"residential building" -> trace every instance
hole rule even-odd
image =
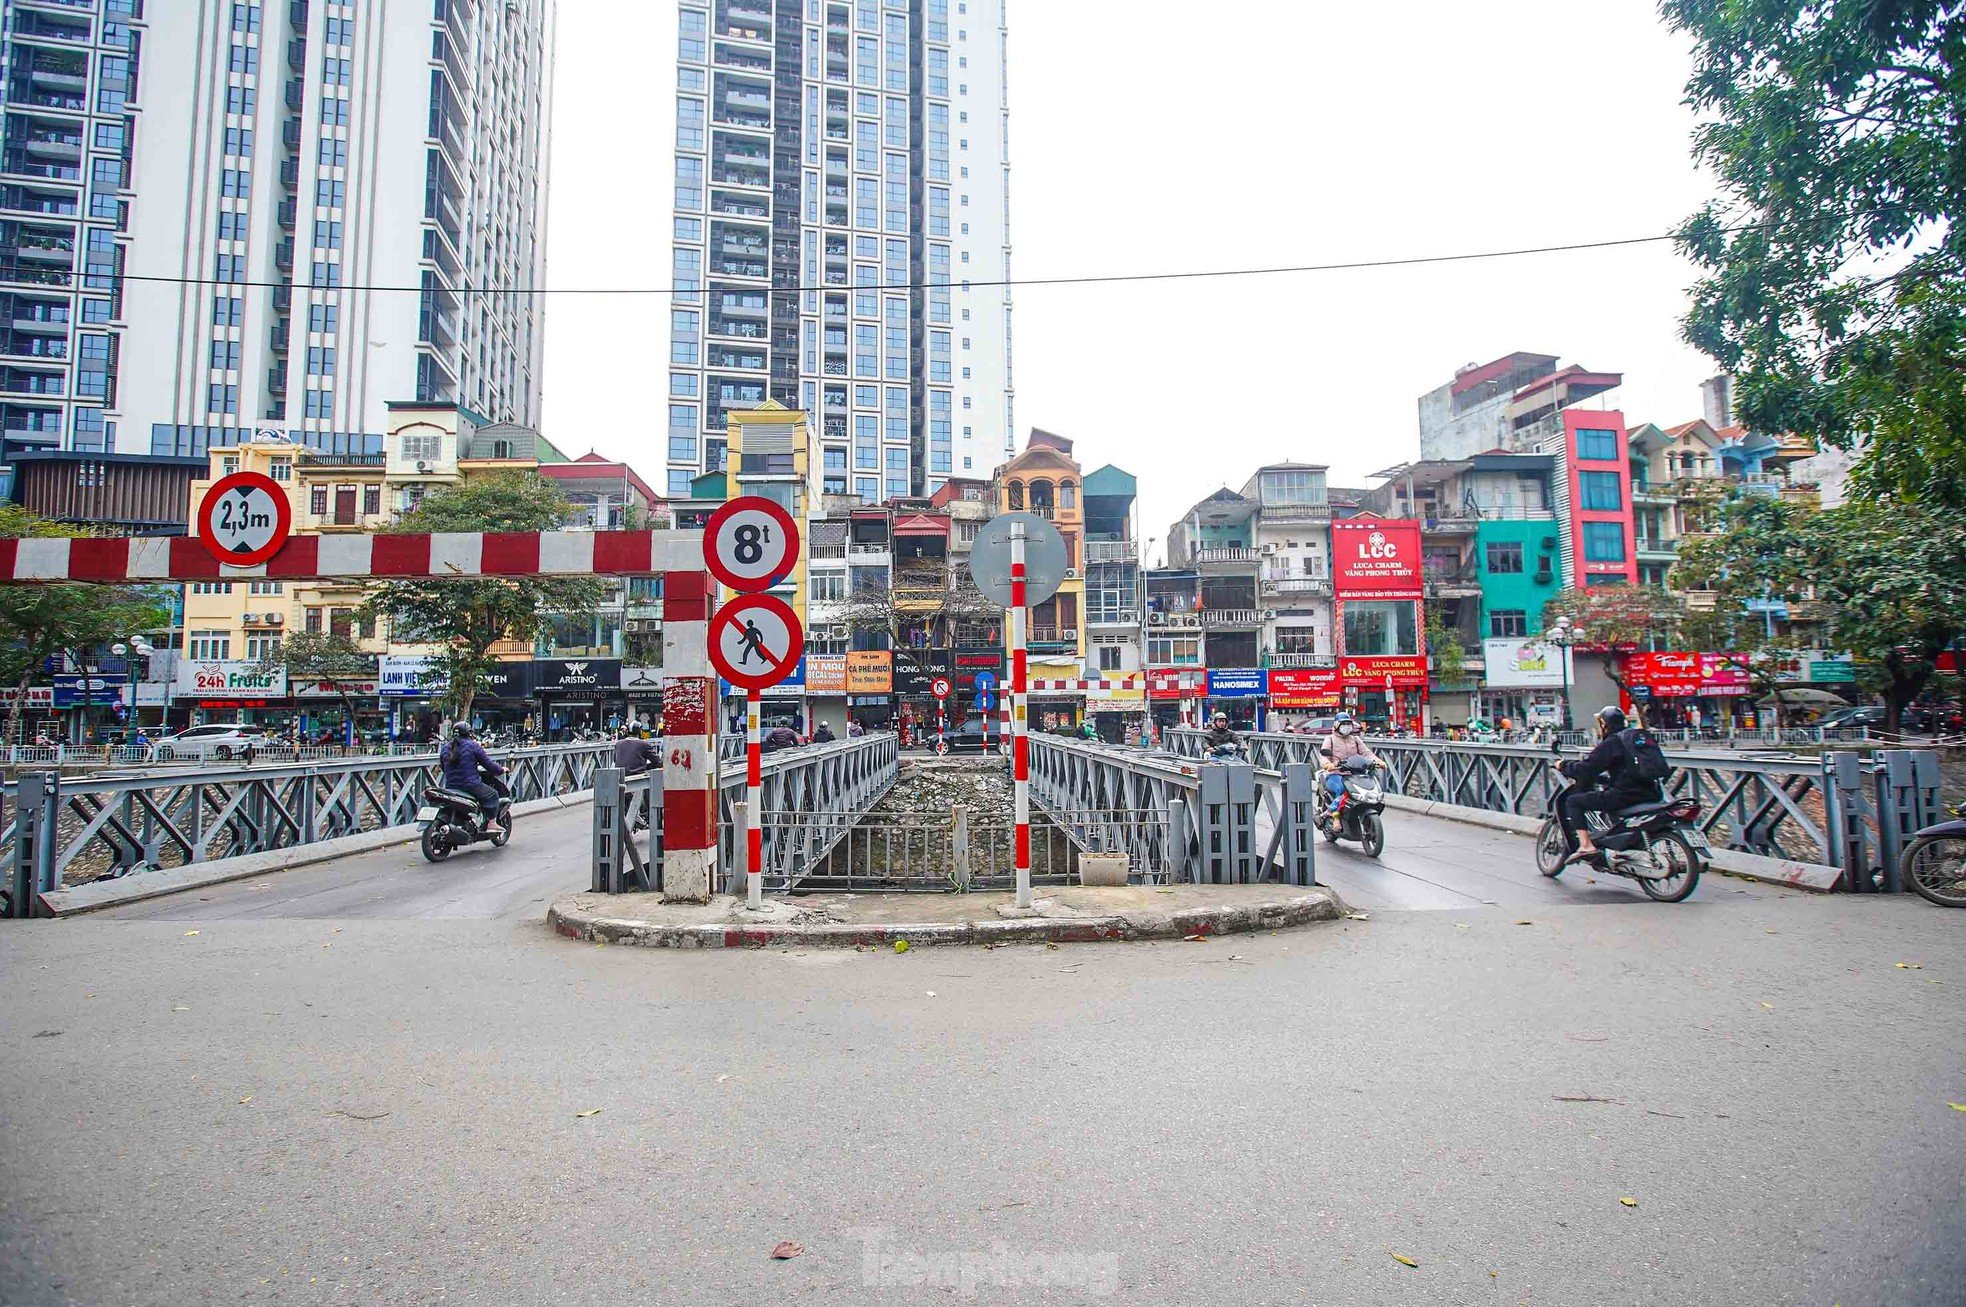
[[[1088,680],[1105,681],[1104,687],[1088,690],[1084,712],[1108,742],[1123,742],[1140,730],[1147,708],[1146,685],[1145,614],[1136,507],[1137,481],[1130,473],[1110,463],[1085,475],[1082,481],[1085,535],[1083,576],[1087,648],[1084,671]]]
[[[998,511],[1028,511],[1051,522],[1064,539],[1068,571],[1056,595],[1031,607],[1027,636],[1029,678],[1034,681],[1083,679],[1086,675],[1085,568],[1085,510],[1082,472],[1073,455],[1073,442],[1065,437],[1032,427],[1023,451],[995,471]],[[1087,706],[1082,692],[1048,691],[1032,695],[1032,729],[1074,725],[1082,718]]]
[[[157,67],[157,57],[140,43],[145,17],[143,0],[72,0],[37,4],[8,0],[0,4],[0,111],[4,111],[4,143],[0,150],[0,379],[0,464],[17,452],[65,449],[95,453],[118,452],[114,426],[125,316],[118,292],[131,227],[129,199],[137,119],[134,107],[140,64]],[[182,205],[183,151],[174,159],[181,178],[172,191]]]
[[[538,423],[543,331],[541,299],[529,294],[464,295],[460,287],[532,287],[542,283],[554,0],[453,0],[416,7],[236,0],[199,5],[150,3],[130,18],[152,92],[139,101],[127,86],[123,185],[111,191],[122,223],[100,264],[129,278],[103,278],[112,363],[99,434],[76,425],[71,446],[201,457],[210,447],[237,445],[263,427],[289,432],[296,443],[342,454],[360,451],[344,434],[388,431],[391,397],[463,406],[495,422]],[[343,287],[421,287],[408,293],[344,291]]]
[[[1250,538],[1259,558],[1258,604],[1261,608],[1262,664],[1271,668],[1309,669],[1335,667],[1329,546],[1331,513],[1325,466],[1287,462],[1260,467],[1241,489],[1241,496],[1257,505]]]
[[[806,5],[766,0],[683,0],[679,10],[667,493],[685,497],[694,478],[721,467],[728,451],[727,413],[773,400],[817,416],[823,489],[871,503],[932,493],[949,476],[983,476],[1013,450],[1003,0],[810,0]]]
[[[1154,664],[1155,641],[1150,629],[1150,666],[1180,667],[1187,648],[1187,621],[1174,622],[1184,606],[1198,628],[1200,664],[1208,669],[1202,713],[1225,712],[1242,727],[1258,725],[1264,692],[1261,633],[1265,621],[1258,601],[1260,556],[1255,546],[1255,525],[1261,506],[1258,501],[1224,488],[1193,505],[1168,531],[1167,569],[1148,577],[1150,624],[1157,601],[1163,618],[1157,624],[1183,634],[1167,636],[1164,651],[1175,659],[1167,664]]]

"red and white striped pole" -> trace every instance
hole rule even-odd
[[[1031,907],[1031,847],[1029,813],[1029,756],[1027,710],[1028,675],[1026,640],[1026,526],[1020,518],[1011,522],[1011,647],[1013,760],[1016,880],[1015,905],[1019,908]]]
[[[761,722],[761,696],[758,690],[748,690],[746,694],[747,767],[746,788],[747,902],[749,909],[758,910],[762,907]]]
[[[671,571],[665,576],[663,641],[665,676],[663,707],[663,898],[667,901],[707,903],[715,883],[717,851],[715,678],[708,657],[708,620],[711,615],[713,588],[706,571]]]

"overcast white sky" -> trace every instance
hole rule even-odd
[[[1214,6],[1095,0],[1008,0],[1013,276],[1034,277],[1319,263],[1570,243],[1663,233],[1699,204],[1709,187],[1689,158],[1690,113],[1680,103],[1688,46],[1659,23],[1651,0],[1412,0],[1395,7],[1253,0]],[[1114,461],[1140,477],[1143,535],[1155,537],[1194,500],[1278,458],[1329,463],[1333,484],[1364,484],[1365,474],[1417,455],[1416,399],[1464,365],[1524,348],[1627,377],[1608,399],[1635,421],[1680,422],[1699,415],[1697,384],[1714,368],[1677,338],[1691,270],[1663,244],[1442,266],[1165,283],[1016,289],[1013,360],[1019,445],[1032,424],[1073,437],[1085,467]],[[668,280],[675,6],[670,0],[560,0],[549,232],[549,286],[665,286]],[[656,297],[555,297],[548,303],[544,430],[565,449],[624,458],[662,485],[667,303]]]

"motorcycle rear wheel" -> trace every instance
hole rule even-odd
[[[1538,869],[1544,877],[1553,878],[1559,876],[1564,869],[1564,860],[1568,851],[1560,824],[1554,817],[1545,822],[1536,839],[1535,856]]]
[[[1966,907],[1966,840],[1956,836],[1934,836],[1916,840],[1907,848],[1901,859],[1901,876],[1905,886],[1936,905],[1948,907]]]
[[[1648,896],[1660,902],[1677,903],[1689,897],[1697,886],[1703,867],[1699,854],[1678,830],[1661,832],[1648,842],[1647,853],[1658,867],[1669,870],[1670,874],[1661,878],[1638,877],[1639,883]]]
[[[434,824],[425,828],[420,839],[421,851],[426,860],[432,863],[438,863],[447,859],[452,851],[452,847],[447,828],[440,824]]]

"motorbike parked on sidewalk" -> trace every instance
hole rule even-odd
[[[1334,798],[1324,786],[1325,771],[1319,775],[1317,827],[1326,841],[1332,843],[1348,840],[1358,843],[1368,856],[1378,858],[1383,852],[1385,841],[1383,814],[1385,806],[1382,774],[1386,765],[1378,760],[1355,756],[1344,760],[1335,770],[1344,779],[1343,793]]]
[[[431,863],[443,862],[455,849],[479,842],[489,842],[495,847],[504,847],[513,833],[510,793],[501,792],[495,812],[487,817],[476,795],[440,786],[428,786],[423,793],[425,803],[417,812],[422,855]]]
[[[1612,812],[1589,812],[1585,816],[1599,854],[1578,864],[1606,873],[1636,880],[1648,897],[1661,902],[1681,902],[1693,893],[1710,860],[1711,845],[1696,823],[1702,808],[1696,799],[1669,799],[1641,803]],[[1575,781],[1560,786],[1550,797],[1547,818],[1536,838],[1535,855],[1539,872],[1553,879],[1563,872],[1569,849],[1558,814],[1561,801],[1579,788]],[[1561,756],[1561,742],[1553,742],[1552,751]]]
[[[1919,830],[1901,856],[1901,877],[1904,885],[1934,904],[1950,907],[1966,907],[1966,806],[1953,809],[1953,818]]]

